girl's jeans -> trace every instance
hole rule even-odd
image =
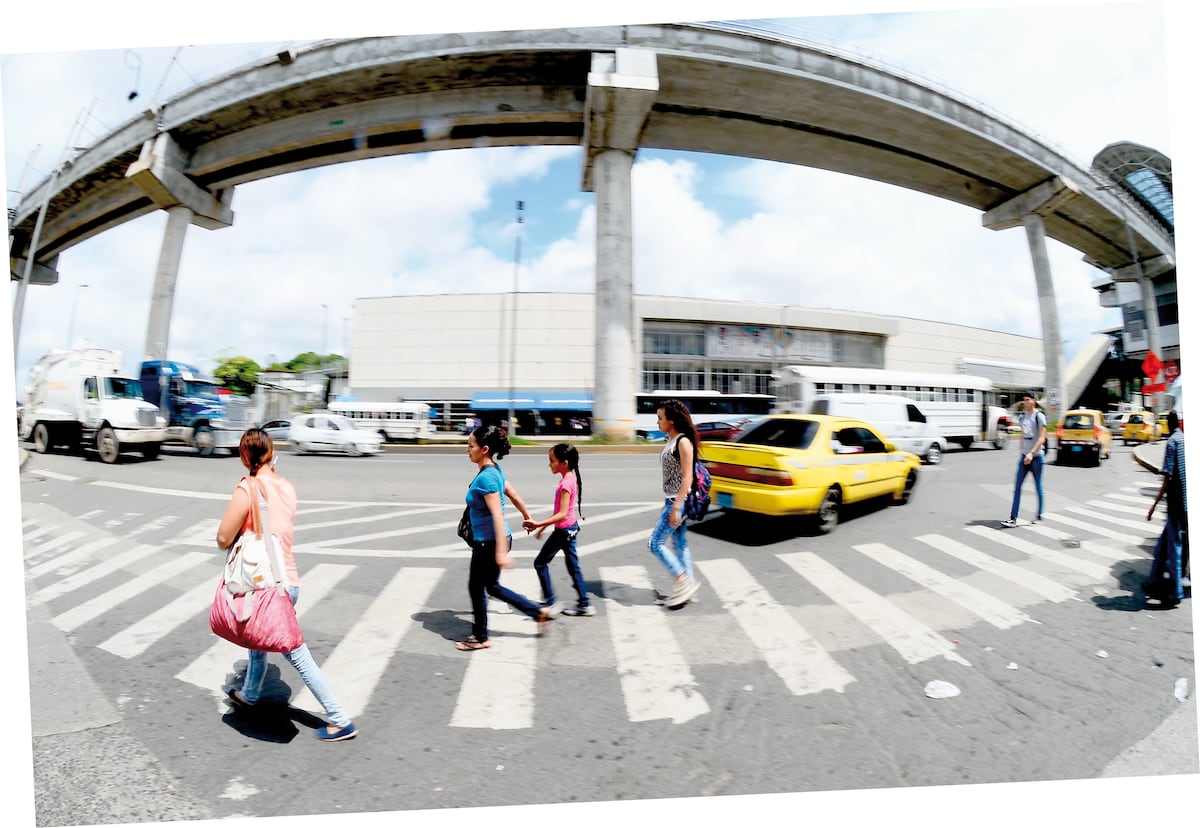
[[[673,498],[666,498],[665,504],[648,542],[650,550],[666,567],[674,578],[685,573],[690,580],[694,578],[693,562],[687,540],[686,519],[682,519],[678,527],[671,528],[669,521],[670,512],[673,506]],[[665,547],[668,537],[674,549],[674,554]]]
[[[306,644],[302,644],[299,648],[283,654],[297,671],[312,694],[323,707],[332,724],[339,728],[350,724],[351,720],[340,707],[327,684],[321,671],[312,656]],[[268,653],[250,650],[248,664],[241,692],[246,701],[252,704],[258,702],[265,677]],[[298,600],[299,587],[289,587],[288,592],[293,604]]]
[[[1044,496],[1042,482],[1042,473],[1044,458],[1043,454],[1036,454],[1028,466],[1024,462],[1024,453],[1018,456],[1018,464],[1010,517],[1015,520],[1018,516],[1021,497],[1021,490],[1023,481],[1027,473],[1033,473],[1038,501],[1037,518],[1041,518],[1043,514],[1043,508]]]
[[[485,540],[473,542],[468,587],[474,619],[471,634],[480,642],[488,640],[487,613],[487,595],[491,596],[509,604],[531,618],[538,619],[542,609],[537,603],[499,584],[500,569],[496,561],[496,540]]]
[[[586,587],[580,568],[576,540],[580,526],[576,524],[570,527],[554,529],[543,545],[534,563],[541,587],[544,603],[549,606],[555,602],[555,595],[549,570],[549,565],[559,550],[563,550],[566,567],[578,596],[578,608],[585,608],[590,606]]]

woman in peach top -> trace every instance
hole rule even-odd
[[[238,452],[249,473],[236,487],[218,529],[216,540],[219,548],[228,549],[243,531],[254,531],[251,522],[252,484],[259,486],[268,505],[268,522],[272,535],[278,538],[283,559],[288,593],[294,605],[300,592],[298,570],[292,550],[297,499],[293,485],[274,471],[274,441],[261,429],[251,428],[242,435]],[[332,724],[317,729],[315,735],[323,741],[338,741],[356,737],[358,730],[336,701],[306,644],[284,654],[317,700],[321,703]],[[234,705],[241,708],[250,708],[258,702],[266,672],[267,652],[250,650],[242,688],[223,685],[224,692]]]

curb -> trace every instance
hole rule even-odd
[[[1134,461],[1149,471],[1157,475],[1161,473],[1161,465],[1144,456],[1144,451],[1150,446],[1146,445],[1142,445],[1135,448],[1133,452],[1133,457]]]

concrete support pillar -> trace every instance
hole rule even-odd
[[[643,49],[618,48],[615,53],[594,53],[588,79],[583,145],[585,150],[582,189],[596,193],[596,336],[593,418],[593,432],[619,442],[635,437],[637,355],[640,351],[634,340],[631,171],[642,131],[658,90],[656,53]]]
[[[132,181],[169,215],[157,266],[143,356],[147,359],[166,359],[168,355],[169,334],[176,286],[184,239],[188,225],[193,223],[210,230],[231,226],[234,216],[230,206],[233,190],[227,189],[213,193],[199,186],[186,175],[187,155],[168,133],[163,132],[143,145],[138,159],[126,170],[126,177]]]
[[[631,177],[633,154],[622,150],[605,150],[594,155],[592,175],[596,197],[595,380],[593,411],[593,431],[607,438],[620,441],[632,439],[635,432],[635,361],[638,350],[633,340],[634,323],[632,277],[632,196]]]
[[[1052,276],[1046,249],[1044,215],[1051,214],[1066,202],[1080,194],[1080,189],[1073,182],[1060,176],[1055,176],[985,212],[982,218],[982,226],[995,230],[1008,229],[1020,225],[1024,226],[1033,264],[1042,329],[1045,369],[1045,389],[1046,415],[1049,422],[1056,421],[1075,400],[1067,399],[1062,342]]]
[[[187,206],[177,205],[167,209],[167,220],[154,281],[143,359],[166,359],[168,355],[169,336],[173,305],[183,246],[187,229],[193,218],[193,213]]]
[[[1073,401],[1067,399],[1065,387],[1065,367],[1060,329],[1052,275],[1046,248],[1044,222],[1040,213],[1027,213],[1020,218],[1025,229],[1033,265],[1042,329],[1045,364],[1045,387],[1046,415],[1048,422],[1056,421]]]

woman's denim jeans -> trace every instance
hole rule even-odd
[[[682,519],[679,526],[672,528],[669,522],[670,513],[673,506],[673,498],[668,498],[651,535],[648,544],[651,551],[666,567],[674,578],[686,573],[690,580],[694,577],[693,563],[687,540],[686,519]],[[669,537],[674,553],[665,548]]]
[[[545,542],[535,560],[534,565],[542,591],[544,604],[549,605],[555,603],[555,595],[549,570],[549,565],[559,550],[563,550],[566,568],[578,597],[577,607],[586,609],[589,605],[586,585],[582,576],[577,549],[577,537],[580,526],[576,525],[564,528],[555,528]]]
[[[323,674],[313,658],[306,644],[302,644],[299,648],[284,654],[287,659],[297,671],[312,694],[323,707],[332,724],[339,728],[349,725],[351,720],[339,706],[324,678]],[[252,704],[258,701],[266,674],[267,652],[250,650],[248,664],[241,692],[246,701]],[[288,587],[288,593],[294,606],[298,599],[299,587]]]

